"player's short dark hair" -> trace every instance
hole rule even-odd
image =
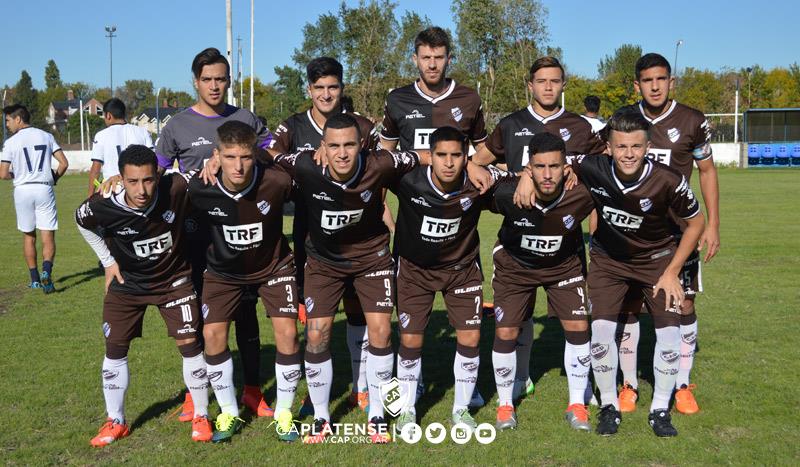
[[[539,70],[543,68],[558,68],[561,70],[562,80],[566,80],[566,76],[565,71],[563,66],[557,58],[549,56],[544,56],[546,57],[541,57],[534,61],[530,69],[529,74],[529,80],[533,81],[535,73]]]
[[[451,45],[449,36],[445,30],[437,26],[433,26],[422,30],[424,31],[419,32],[415,39],[414,46],[415,53],[418,52],[419,46],[425,45],[432,48],[439,47],[445,47],[447,55],[450,55]]]
[[[666,68],[668,75],[671,75],[671,68],[670,64],[664,56],[656,53],[647,53],[638,59],[635,65],[635,76],[636,80],[639,80],[642,71],[655,67],[662,67]]]
[[[362,137],[360,128],[356,119],[352,116],[345,113],[339,113],[327,119],[323,129],[323,138],[328,129],[344,129],[353,127],[356,129],[359,139]]]
[[[31,116],[29,110],[24,105],[20,104],[13,104],[3,108],[3,113],[14,118],[19,116],[24,123],[29,124]]]
[[[111,98],[103,104],[103,114],[109,114],[116,119],[124,119],[126,114],[126,107],[122,100],[116,98]]]
[[[626,106],[617,110],[609,120],[606,126],[608,132],[606,137],[610,137],[612,131],[616,131],[624,133],[631,133],[637,131],[644,131],[649,134],[651,126],[650,122],[644,117],[639,109],[635,106]]]
[[[191,69],[195,78],[199,78],[201,74],[203,67],[207,65],[211,65],[221,63],[225,64],[226,68],[226,75],[230,75],[230,64],[224,55],[216,48],[211,47],[202,51],[196,55],[192,63]]]
[[[584,98],[584,104],[586,111],[594,113],[598,113],[600,108],[601,101],[599,97],[593,95],[589,95]]]
[[[562,161],[565,161],[566,155],[566,147],[564,141],[559,137],[547,132],[542,132],[534,135],[531,139],[528,145],[529,153],[531,159],[537,154],[549,152],[560,152],[562,156]]]
[[[327,76],[335,76],[341,84],[343,81],[343,66],[336,59],[329,57],[319,57],[310,61],[306,67],[308,83],[311,85],[321,78]]]
[[[154,173],[157,173],[158,161],[155,152],[151,149],[143,145],[130,145],[119,154],[118,163],[118,167],[120,174],[124,174],[124,166],[126,165],[141,166],[152,165]]]
[[[217,130],[217,136],[218,146],[224,145],[236,145],[244,147],[255,147],[257,139],[256,131],[249,125],[240,121],[232,120],[222,124]]]
[[[342,95],[340,98],[340,103],[343,112],[355,113],[354,106],[353,98],[347,95]]]
[[[459,142],[462,148],[462,152],[467,156],[467,151],[468,141],[466,135],[456,128],[449,126],[444,126],[435,130],[431,135],[429,140],[430,144],[430,150],[433,151],[435,147],[439,142],[446,141],[454,141]]]

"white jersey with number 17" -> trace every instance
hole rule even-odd
[[[13,186],[35,183],[49,185],[53,185],[53,179],[51,162],[53,153],[61,149],[51,134],[34,127],[26,127],[21,129],[5,142],[0,160],[11,163],[11,170],[14,174]]]

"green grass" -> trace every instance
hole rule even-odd
[[[499,434],[494,444],[458,446],[448,439],[443,444],[341,445],[319,447],[279,444],[267,420],[252,420],[230,446],[198,445],[189,440],[189,427],[168,416],[178,407],[183,389],[179,355],[166,333],[159,314],[151,310],[145,319],[144,338],[134,341],[130,351],[131,383],[127,400],[127,415],[134,428],[131,437],[99,451],[87,443],[105,417],[99,372],[104,347],[101,326],[102,280],[97,273],[97,260],[76,231],[71,215],[84,193],[85,175],[66,176],[57,187],[60,219],[55,275],[60,292],[50,296],[26,290],[27,272],[21,255],[21,236],[16,230],[9,182],[0,185],[0,201],[4,214],[0,219],[0,357],[0,459],[7,464],[234,464],[300,463],[375,464],[737,464],[800,464],[800,437],[794,423],[800,411],[797,313],[800,308],[800,222],[800,172],[793,170],[724,170],[720,171],[722,207],[722,251],[703,271],[706,292],[698,298],[699,346],[693,378],[702,412],[693,416],[672,416],[681,436],[675,439],[656,439],[648,427],[646,409],[652,394],[650,360],[652,329],[645,324],[640,355],[641,399],[637,412],[625,416],[619,434],[612,438],[571,431],[561,417],[566,404],[566,379],[561,370],[563,339],[557,322],[545,320],[541,293],[538,301],[532,374],[537,381],[536,395],[518,408],[519,429]],[[424,375],[428,391],[420,403],[423,424],[447,421],[453,396],[451,368],[455,342],[438,298],[424,352]],[[336,420],[363,423],[364,415],[347,408],[350,373],[344,336],[344,320],[340,315],[334,334],[335,377],[332,408]],[[492,401],[474,415],[479,422],[493,422],[496,397],[491,369],[492,324],[486,321],[481,347],[480,391]],[[269,401],[274,400],[273,356],[270,322],[261,319],[262,364]],[[489,260],[499,218],[487,213],[481,223],[483,261]],[[305,384],[300,384],[298,400],[305,395]]]

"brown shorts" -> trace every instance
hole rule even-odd
[[[352,268],[343,268],[321,261],[309,256],[306,262],[304,274],[305,278],[305,302],[307,317],[314,318],[334,316],[345,291],[348,287],[353,287],[364,312],[392,313],[394,306],[394,288],[395,268],[394,261],[390,255],[385,255],[371,264]]]
[[[483,275],[478,262],[468,263],[461,269],[424,269],[400,256],[398,264],[397,280],[398,288],[398,318],[401,334],[423,334],[429,321],[436,292],[442,291],[450,324],[457,330],[473,330],[480,329],[482,316],[483,290],[482,292]]]
[[[277,272],[258,284],[244,284],[227,279],[207,271],[204,275],[204,286],[202,311],[203,323],[228,322],[234,319],[244,296],[250,290],[257,287],[257,293],[260,297],[265,307],[267,316],[274,318],[282,317],[298,319],[298,296],[294,263],[290,262]]]
[[[183,339],[194,338],[200,325],[200,317],[197,298],[191,283],[187,281],[167,293],[144,295],[125,294],[109,290],[104,299],[103,318],[103,331],[106,339],[110,344],[125,345],[131,342],[134,338],[142,336],[142,327],[145,311],[148,305],[157,306],[167,327],[167,334],[176,339]]]
[[[702,277],[702,268],[699,254],[696,250],[691,253],[689,257],[682,267],[679,277],[684,289],[685,299],[694,301],[698,292],[703,292]],[[647,310],[642,307],[644,300],[640,293],[633,290],[629,290],[624,299],[623,311],[629,313],[638,313]],[[683,310],[686,314],[691,311]]]
[[[614,321],[622,320],[627,312],[625,301],[627,296],[629,300],[637,294],[642,298],[653,318],[656,328],[680,325],[680,308],[672,308],[668,311],[665,310],[665,295],[662,290],[656,297],[652,296],[653,287],[673,257],[674,252],[656,259],[641,261],[620,262],[611,258],[604,253],[592,250],[590,254],[588,281],[589,295],[593,319],[604,319]]]
[[[587,320],[590,313],[587,299],[585,279],[583,273],[583,264],[578,256],[574,256],[558,267],[536,269],[521,264],[502,247],[496,247],[493,255],[494,271],[492,282],[494,293],[495,317],[496,327],[518,327],[532,316],[538,286],[544,287],[548,300],[548,316],[562,320],[578,321]]]

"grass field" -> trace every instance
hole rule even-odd
[[[566,379],[561,370],[563,340],[559,324],[545,320],[542,296],[537,307],[532,375],[537,387],[535,396],[518,407],[519,429],[499,434],[492,445],[457,445],[448,439],[440,445],[395,443],[387,446],[355,445],[302,446],[278,443],[267,419],[251,420],[230,445],[200,445],[190,442],[189,426],[170,416],[182,400],[181,360],[157,312],[147,313],[144,338],[135,341],[130,351],[131,382],[127,402],[127,418],[133,429],[130,437],[100,451],[88,443],[105,417],[99,372],[104,348],[101,327],[102,282],[93,253],[78,234],[71,216],[85,189],[85,175],[66,176],[57,187],[61,227],[54,273],[59,292],[49,296],[27,289],[27,272],[21,255],[21,235],[16,231],[10,183],[0,185],[0,366],[0,462],[7,464],[132,464],[139,465],[313,463],[360,464],[598,464],[725,464],[796,465],[800,463],[800,436],[794,422],[800,411],[799,353],[800,269],[800,170],[721,170],[722,249],[718,257],[703,270],[706,293],[698,298],[699,346],[693,377],[701,412],[695,416],[672,415],[681,436],[674,439],[657,439],[647,425],[647,409],[652,393],[652,327],[645,321],[640,353],[641,399],[637,412],[625,416],[619,434],[611,438],[571,431],[562,416],[566,405]],[[447,424],[453,396],[452,367],[455,339],[443,313],[437,312],[429,327],[423,360],[427,393],[419,404],[422,425],[438,421]],[[341,315],[334,333],[335,375],[332,398],[333,419],[348,422],[364,422],[364,415],[347,407],[350,373],[344,337],[344,321]],[[496,401],[491,365],[492,322],[486,321],[483,328],[479,389],[490,402],[474,415],[478,422],[494,422]],[[274,381],[271,377],[274,358],[270,322],[261,320],[263,374],[269,402],[274,399]],[[483,261],[489,260],[499,219],[487,213],[481,222]],[[300,383],[298,399],[306,394],[305,383]],[[438,298],[435,309],[444,309]]]

